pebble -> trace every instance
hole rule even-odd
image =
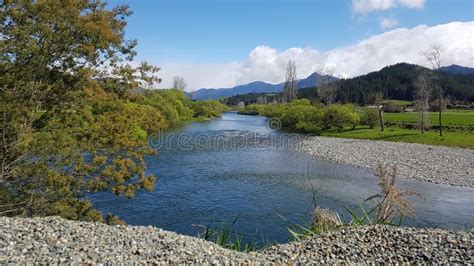
[[[474,150],[459,148],[409,143],[355,139],[350,139],[326,137],[309,137],[303,141],[299,146],[300,149],[317,158],[334,161],[338,163],[348,165],[376,170],[380,163],[391,164],[397,165],[398,172],[401,177],[408,178],[412,178],[423,181],[454,186],[470,187],[474,187]]]
[[[258,252],[242,253],[225,249],[199,238],[181,235],[150,226],[114,226],[98,223],[71,221],[56,217],[32,218],[16,218],[0,217],[0,264],[129,264],[133,263],[147,264],[278,264],[363,263],[425,263],[443,264],[447,263],[470,264],[474,263],[472,255],[474,238],[474,233],[441,230],[437,229],[419,229],[378,225],[350,227],[332,231],[296,242],[271,246]],[[43,234],[36,233],[39,228]],[[63,241],[55,241],[60,237]]]

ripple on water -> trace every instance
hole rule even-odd
[[[116,214],[129,223],[135,225],[152,225],[185,234],[196,235],[200,229],[192,226],[197,224],[206,225],[215,220],[231,220],[239,215],[234,230],[251,236],[258,229],[270,241],[286,242],[288,238],[287,230],[281,216],[296,222],[301,221],[301,217],[308,215],[313,205],[313,189],[317,189],[315,196],[316,202],[319,206],[343,212],[344,206],[355,206],[377,191],[377,179],[370,171],[321,160],[316,160],[304,153],[295,150],[272,146],[268,139],[277,137],[282,133],[266,128],[266,118],[255,116],[240,116],[234,113],[225,113],[222,118],[200,123],[191,123],[179,128],[172,129],[164,134],[176,134],[185,133],[194,136],[201,134],[211,139],[218,136],[243,140],[257,136],[256,141],[259,145],[249,145],[240,149],[231,149],[224,147],[209,149],[179,150],[174,142],[169,149],[161,150],[158,155],[147,158],[147,172],[155,174],[158,178],[154,192],[139,192],[133,200],[119,198],[109,193],[94,194],[89,197],[99,209]],[[415,210],[417,214],[416,218],[406,220],[408,225],[419,226],[435,226],[460,229],[474,227],[473,189],[439,185],[406,179],[400,179],[400,186],[416,190],[424,194],[424,199],[413,198]]]

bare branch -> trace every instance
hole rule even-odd
[[[173,88],[176,89],[182,90],[184,91],[187,86],[187,84],[183,77],[176,76],[174,77],[173,78]]]

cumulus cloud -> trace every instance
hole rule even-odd
[[[401,4],[400,5],[410,8],[423,8],[425,3],[425,0],[399,0],[397,1]]]
[[[352,9],[354,13],[359,14],[364,14],[375,11],[386,10],[400,6],[410,8],[423,8],[424,6],[425,0],[352,0]]]
[[[403,28],[396,29],[377,35],[372,36],[347,47],[343,47],[328,51],[320,51],[309,47],[297,48],[292,48],[282,51],[266,46],[260,46],[253,49],[244,61],[219,64],[161,64],[163,71],[161,75],[164,81],[161,87],[170,87],[174,75],[183,76],[189,85],[189,91],[205,87],[230,87],[258,80],[274,83],[278,83],[284,80],[287,63],[291,59],[296,62],[298,78],[304,78],[315,71],[324,72],[328,70],[341,77],[352,77],[378,70],[388,65],[405,62],[421,65],[425,63],[419,52],[425,50],[435,42],[440,44],[443,48],[443,65],[457,64],[466,66],[474,67],[474,21],[469,22],[455,22],[434,26],[421,25],[411,29]]]
[[[381,18],[379,24],[381,29],[387,29],[392,28],[398,25],[398,20],[391,18]]]

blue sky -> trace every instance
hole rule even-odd
[[[264,46],[274,49],[279,53],[291,48],[309,48],[322,52],[350,46],[376,35],[398,28],[413,28],[423,24],[434,26],[456,21],[468,22],[474,20],[474,1],[470,0],[289,0],[175,0],[136,0],[130,1],[112,0],[109,5],[128,4],[135,13],[128,19],[127,37],[138,39],[139,44],[137,61],[148,61],[163,67],[170,64],[179,72],[178,65],[209,65],[239,63],[245,65],[250,53],[257,47]],[[206,85],[197,83],[191,78],[191,87]],[[183,75],[186,73],[175,73],[172,75]]]

